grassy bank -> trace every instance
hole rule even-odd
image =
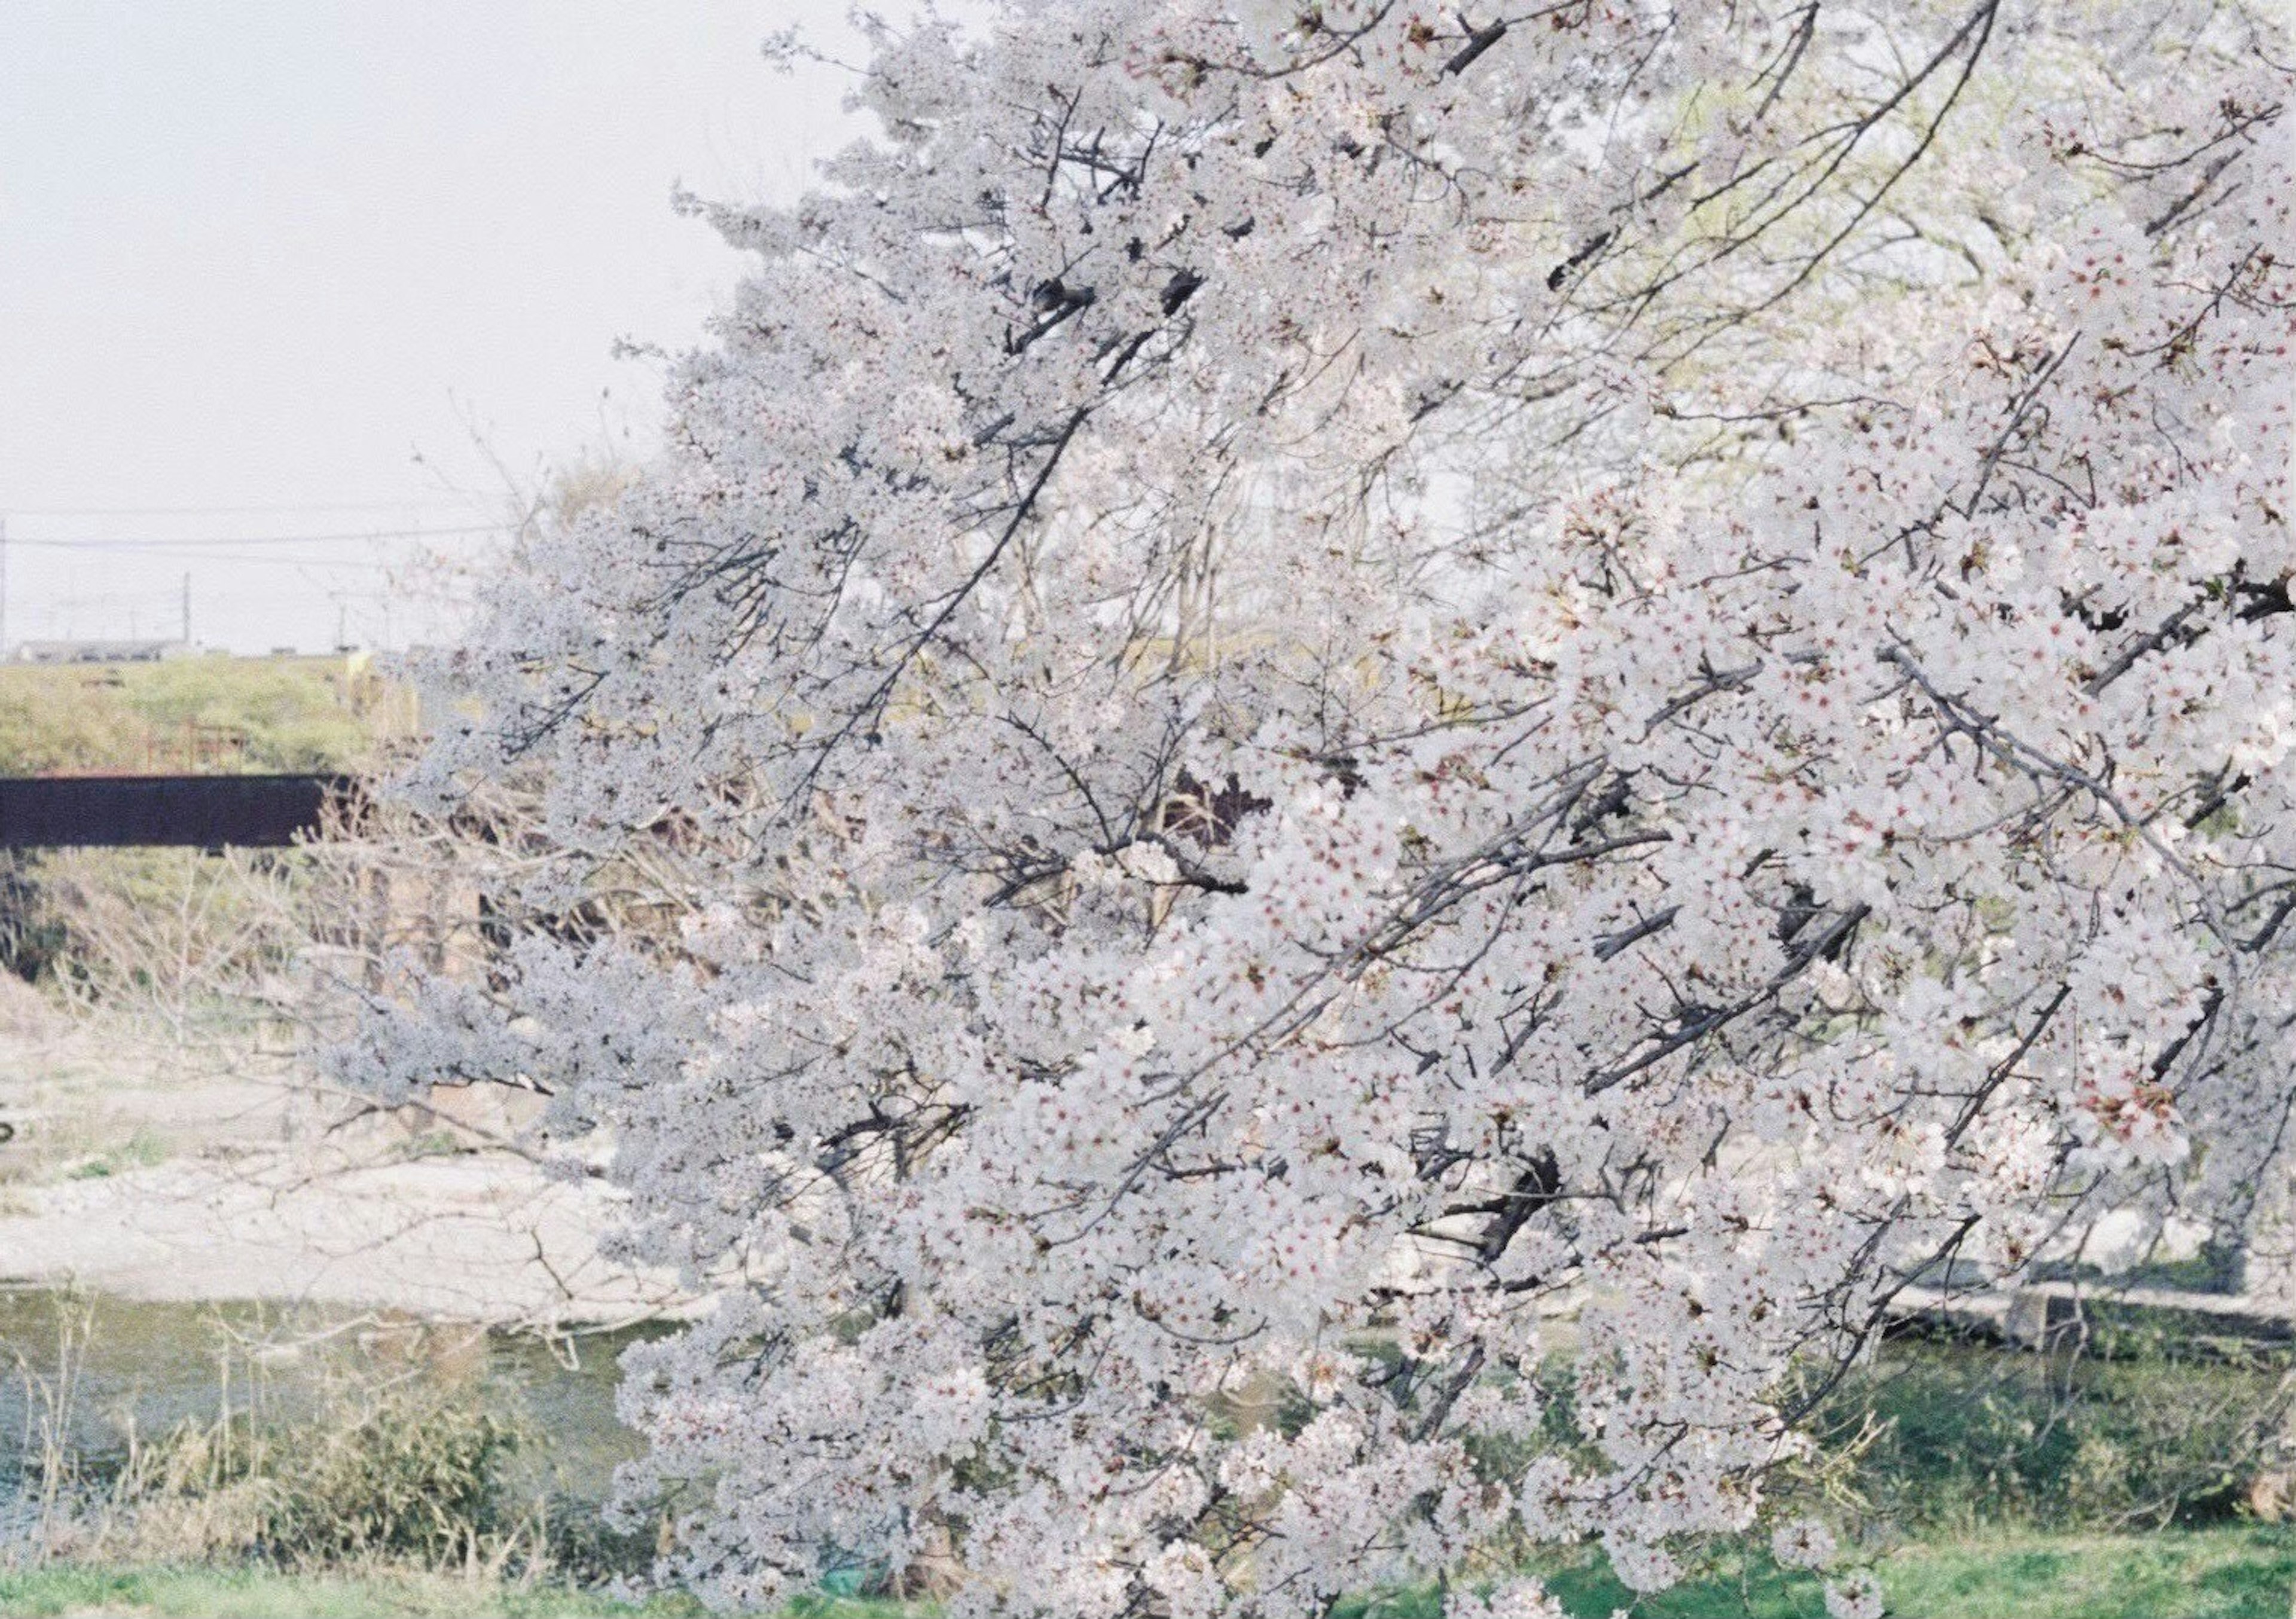
[[[0,1351],[18,1355],[16,1426],[35,1440],[15,1467],[22,1536],[0,1554],[0,1615],[111,1613],[168,1615],[687,1614],[699,1611],[677,1596],[629,1607],[602,1593],[651,1573],[661,1530],[606,1531],[594,1499],[568,1492],[575,1407],[552,1380],[576,1375],[555,1358],[505,1384],[493,1368],[503,1349],[411,1322],[335,1333],[320,1322],[212,1321],[203,1359],[198,1327],[60,1296],[0,1315]],[[1935,1337],[1894,1339],[1820,1409],[1821,1453],[1770,1478],[1777,1517],[1820,1516],[1877,1575],[1898,1619],[2280,1619],[2296,1586],[2296,1527],[2254,1521],[2284,1510],[2292,1484],[2287,1350],[2097,1337],[2044,1355]],[[1822,1580],[1772,1563],[1763,1531],[1746,1541],[1678,1547],[1688,1577],[1671,1591],[1637,1602],[1595,1551],[1493,1545],[1488,1568],[1528,1557],[1574,1619],[1822,1619]],[[188,1355],[180,1413],[105,1436],[116,1394],[106,1344],[139,1325]],[[1440,1619],[1441,1593],[1424,1587],[1373,1593],[1340,1607],[1332,1619]],[[821,1598],[791,1611],[811,1619],[928,1619],[930,1607]],[[162,1374],[165,1357],[137,1351],[134,1382]],[[594,1477],[614,1460],[590,1443],[583,1467]],[[9,1468],[0,1465],[0,1520],[5,1517]],[[597,1348],[586,1363],[603,1375],[611,1353]]]
[[[0,665],[0,773],[354,770],[370,761],[379,744],[413,731],[411,695],[377,675],[365,654],[330,658],[199,656],[152,664],[63,666]]]
[[[2296,1532],[2259,1525],[2144,1535],[2022,1536],[1905,1547],[1877,1563],[1892,1615],[1903,1619],[2284,1619],[2296,1577]],[[0,1616],[56,1616],[93,1613],[165,1615],[169,1619],[378,1619],[388,1616],[469,1615],[515,1619],[626,1615],[680,1619],[702,1611],[687,1599],[666,1596],[636,1606],[556,1586],[477,1582],[449,1574],[393,1573],[303,1574],[260,1568],[111,1569],[69,1567],[0,1574]],[[1573,1619],[1605,1619],[1622,1608],[1644,1619],[1821,1619],[1825,1609],[1818,1580],[1749,1558],[1641,1603],[1591,1563],[1552,1570],[1550,1584]],[[1334,1619],[1439,1619],[1440,1596],[1431,1589],[1387,1594],[1343,1606]],[[825,1599],[797,1605],[791,1619],[902,1619],[931,1614],[927,1607]]]
[[[2296,1581],[2296,1533],[2276,1526],[2243,1525],[2144,1535],[2024,1535],[1909,1545],[1874,1565],[1898,1619],[2281,1619],[2290,1612],[2292,1581]],[[1726,1560],[1706,1576],[1634,1607],[1630,1594],[1597,1564],[1553,1574],[1550,1584],[1574,1619],[1603,1619],[1621,1607],[1652,1619],[1819,1619],[1825,1614],[1821,1581],[1807,1573],[1780,1571],[1764,1557]],[[1431,1602],[1424,1619],[1440,1613]],[[1398,1611],[1379,1619],[1405,1619]]]
[[[168,1619],[376,1619],[417,1615],[470,1615],[476,1619],[603,1619],[609,1615],[649,1615],[676,1619],[702,1611],[684,1599],[658,1599],[640,1607],[566,1588],[474,1581],[446,1574],[385,1570],[366,1574],[296,1574],[267,1568],[95,1568],[67,1566],[0,1573],[0,1615],[57,1616],[89,1614],[165,1615]]]

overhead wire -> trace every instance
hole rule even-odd
[[[166,555],[182,560],[254,565],[332,569],[356,569],[389,570],[399,565],[369,559],[276,556],[185,549],[170,550]]]
[[[185,516],[226,515],[279,511],[393,511],[422,509],[467,508],[476,503],[471,498],[435,496],[362,502],[265,503],[208,505],[10,507],[10,515],[33,517],[116,516]]]
[[[377,529],[281,536],[206,536],[175,538],[154,536],[90,536],[67,539],[9,536],[8,545],[71,550],[146,550],[189,554],[184,548],[205,545],[300,545],[406,540],[500,532],[512,526],[505,522],[418,528]]]
[[[144,565],[181,562],[285,568],[340,576],[343,572],[390,575],[422,560],[401,549],[397,561],[371,556],[286,554],[286,548],[405,546],[411,543],[508,533],[518,526],[511,520],[481,523],[364,527],[287,534],[123,535],[63,537],[6,535],[5,546],[47,552],[136,560]],[[263,511],[408,511],[417,502],[281,503],[274,506],[9,509],[6,517],[187,516],[237,514]],[[332,593],[353,587],[362,597],[384,600],[387,594],[343,582]],[[120,598],[116,584],[104,596]],[[308,586],[325,588],[321,580],[311,578]],[[127,596],[140,595],[131,585]]]

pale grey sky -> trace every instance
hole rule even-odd
[[[673,184],[726,199],[793,195],[816,159],[849,136],[835,70],[781,77],[760,60],[760,41],[793,20],[841,36],[833,0],[0,0],[0,514],[7,517],[7,635],[172,634],[188,571],[197,638],[242,650],[331,644],[341,622],[362,644],[436,633],[406,598],[383,609],[396,562],[425,541],[275,543],[284,536],[462,527],[498,519],[512,480],[613,440],[643,444],[658,421],[658,367],[611,356],[618,338],[676,349],[693,343],[742,266],[702,223],[672,214]],[[439,548],[481,546],[489,536],[444,535]]]

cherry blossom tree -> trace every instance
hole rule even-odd
[[[2011,1278],[2107,1207],[2240,1224],[2278,1153],[2291,1103],[2296,694],[2289,615],[2289,50],[2259,11],[2173,0],[1572,0],[1453,10],[1396,0],[1008,0],[984,20],[878,26],[853,94],[876,124],[794,209],[706,209],[758,261],[709,347],[676,370],[668,449],[621,500],[529,544],[458,667],[481,702],[417,785],[447,798],[508,767],[545,774],[552,849],[529,902],[567,906],[603,871],[657,873],[652,926],[526,936],[489,983],[431,981],[378,1007],[340,1067],[388,1098],[481,1077],[550,1089],[558,1132],[611,1128],[631,1253],[722,1292],[709,1316],[629,1361],[625,1409],[652,1443],[628,1495],[681,1502],[676,1566],[715,1600],[767,1599],[840,1558],[962,1565],[954,1614],[1308,1615],[1379,1582],[1450,1576],[1458,1615],[1555,1613],[1503,1549],[1596,1536],[1631,1586],[1660,1588],[1697,1537],[1769,1525],[1764,1482],[1906,1286],[1956,1257]],[[1782,1525],[1776,1543],[1818,1561],[1822,1526]]]

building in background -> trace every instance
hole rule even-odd
[[[23,642],[12,650],[13,661],[44,665],[91,665],[156,663],[193,655],[196,650],[190,642],[181,639],[150,638],[143,639],[53,640]]]

